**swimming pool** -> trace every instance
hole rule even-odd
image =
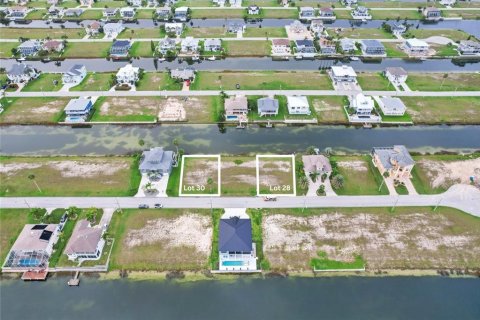
[[[229,267],[236,266],[244,266],[244,262],[242,261],[222,261],[222,266],[231,266]]]
[[[40,260],[38,259],[31,259],[25,258],[27,259],[20,259],[18,263],[18,266],[21,267],[34,267],[39,265],[40,264]]]

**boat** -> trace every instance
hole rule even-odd
[[[195,55],[192,57],[192,61],[196,61],[200,60],[200,59],[199,55]]]
[[[360,60],[359,57],[353,56],[351,56],[350,59],[352,61],[359,61]]]
[[[163,62],[167,60],[164,58],[158,58],[157,61],[159,62]]]
[[[26,61],[26,58],[24,57],[19,57],[21,58],[17,58],[18,63],[19,62]]]
[[[212,57],[208,57],[207,60],[211,61],[215,61],[216,59],[216,57],[214,56],[210,56]]]

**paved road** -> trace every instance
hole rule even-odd
[[[415,91],[368,91],[326,90],[225,90],[224,92],[229,95],[294,95],[317,96],[337,96],[354,95],[360,92],[366,95],[381,96],[402,96],[425,97],[453,97],[480,96],[480,91],[447,91],[437,92]],[[126,96],[130,97],[135,96],[139,96],[143,97],[150,96],[212,96],[220,94],[220,90],[205,90],[183,91],[167,91],[86,91],[64,92],[59,91],[53,92],[5,92],[5,97],[83,97],[98,96],[121,97]]]
[[[75,206],[85,208],[94,206],[101,208],[136,208],[140,204],[146,203],[153,207],[154,203],[160,202],[167,208],[230,208],[234,207],[251,208],[284,208],[343,207],[382,207],[405,206],[446,206],[455,208],[480,217],[480,191],[472,186],[466,185],[456,185],[443,194],[437,195],[378,196],[347,196],[325,197],[280,197],[274,202],[266,202],[257,197],[181,197],[157,199],[126,197],[16,197],[0,198],[0,208],[55,207],[64,207]]]

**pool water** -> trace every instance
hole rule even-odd
[[[40,264],[40,260],[36,259],[20,259],[18,265],[21,267],[25,267],[38,266]]]
[[[244,264],[244,262],[242,261],[223,261],[222,264],[224,266],[243,266]]]

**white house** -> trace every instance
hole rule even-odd
[[[290,41],[287,39],[272,39],[272,55],[287,55],[291,54]]]
[[[108,23],[104,25],[103,30],[106,38],[116,38],[125,28],[122,23]]]
[[[331,69],[330,75],[332,79],[335,83],[342,82],[357,82],[357,75],[353,68],[349,66],[345,65],[341,65],[343,66],[332,66]]]
[[[103,11],[103,17],[108,18],[116,16],[118,14],[119,10],[118,8],[105,8]]]
[[[315,16],[315,9],[312,7],[300,7],[299,10],[299,19],[302,20],[310,20],[314,18]]]
[[[384,73],[388,80],[392,83],[397,85],[403,83],[407,80],[408,74],[403,68],[399,67],[387,67]]]
[[[128,20],[133,19],[135,15],[135,9],[131,7],[122,7],[124,8],[120,8],[120,15],[123,19]]]
[[[142,5],[142,0],[127,0],[127,2],[130,6],[135,7],[141,7]]]
[[[325,28],[324,27],[323,20],[321,19],[312,19],[310,25],[310,30],[314,35],[318,35],[322,33],[323,32]]]
[[[430,47],[427,42],[417,39],[407,39],[403,45],[403,49],[407,54],[412,55],[426,55],[429,53]]]
[[[174,20],[178,21],[185,22],[188,20],[188,14],[189,8],[187,7],[179,7],[175,9],[174,14]]]
[[[426,20],[437,21],[441,19],[441,10],[435,7],[428,7],[423,10],[423,14]]]
[[[199,50],[199,39],[196,39],[192,37],[187,37],[181,41],[181,52],[184,53],[197,53]]]
[[[100,226],[94,226],[92,227],[88,220],[82,219],[76,223],[75,227],[65,249],[65,254],[67,254],[69,260],[74,261],[78,260],[82,261],[87,260],[96,260],[100,259],[105,243],[105,241],[102,236],[104,232],[104,228]]]
[[[119,70],[116,75],[116,79],[118,84],[122,84],[135,85],[135,84],[139,79],[139,74],[140,70],[138,67],[134,67],[130,64],[127,64],[127,65],[119,69]]]
[[[361,6],[359,6],[357,7],[351,11],[351,15],[353,19],[358,20],[371,20],[372,18],[372,17],[369,12],[368,8]]]
[[[312,113],[311,112],[309,104],[307,97],[303,96],[287,96],[287,105],[289,114],[293,115],[297,114],[304,115],[309,115]]]
[[[36,69],[31,66],[24,63],[17,63],[13,65],[12,65],[11,69],[7,72],[7,77],[10,82],[16,84],[27,82],[38,77],[39,74]]]
[[[260,7],[256,5],[250,5],[249,7],[248,5],[247,11],[249,15],[259,15],[260,13]]]
[[[176,34],[174,35],[179,36],[182,34],[184,26],[183,27],[183,23],[165,23],[164,27],[167,34]]]
[[[175,39],[170,38],[166,37],[166,38],[160,40],[158,46],[158,51],[163,54],[167,54],[168,51],[175,52],[176,50],[176,43]]]
[[[379,106],[382,111],[383,114],[387,116],[402,116],[404,115],[406,111],[406,107],[402,100],[398,98],[394,97],[382,97],[377,100]]]
[[[469,40],[461,40],[458,46],[457,51],[462,55],[480,55],[480,43],[475,41]]]
[[[363,93],[358,93],[355,97],[351,98],[350,103],[350,107],[354,109],[357,115],[371,115],[371,114],[374,109],[374,101],[372,97],[363,95]]]
[[[222,47],[222,44],[220,39],[205,39],[204,44],[204,51],[209,52],[216,52],[221,51]]]
[[[65,122],[83,122],[87,121],[90,114],[93,108],[92,100],[85,98],[79,98],[70,100],[64,110],[66,117]]]
[[[355,41],[351,39],[347,38],[344,38],[340,39],[340,47],[343,52],[352,52],[356,50],[356,48]]]
[[[85,26],[85,30],[87,34],[91,36],[95,36],[99,34],[100,33],[101,25],[98,21],[94,21],[90,23],[87,23]]]
[[[65,84],[78,84],[83,81],[83,80],[86,76],[87,73],[85,65],[77,64],[75,64],[66,72],[62,75],[62,83]]]
[[[26,41],[21,43],[17,48],[18,52],[23,56],[25,56],[36,55],[38,51],[42,48],[42,43],[38,40],[28,40]]]

